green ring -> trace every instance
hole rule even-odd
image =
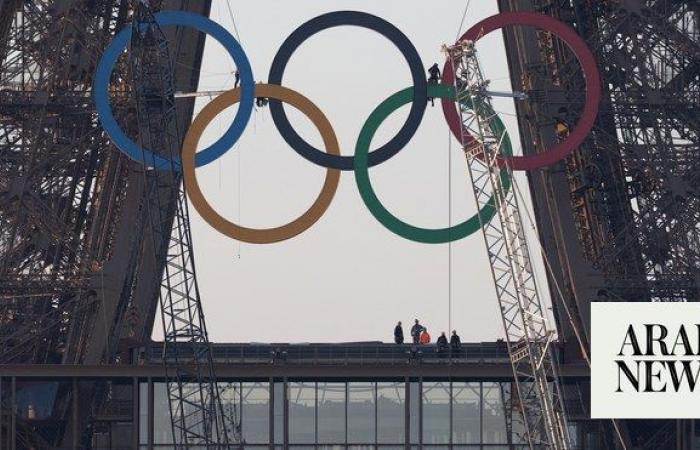
[[[407,239],[423,243],[433,244],[450,242],[461,239],[474,233],[481,228],[480,215],[486,223],[493,218],[496,212],[495,206],[496,200],[492,195],[486,204],[479,212],[460,224],[448,228],[432,229],[416,227],[402,221],[390,213],[382,204],[375,194],[369,177],[368,164],[368,154],[371,142],[378,128],[388,116],[405,104],[412,102],[414,90],[412,87],[398,92],[384,101],[372,112],[362,128],[357,142],[354,163],[355,180],[362,198],[367,207],[374,217],[385,227],[394,233]],[[487,104],[480,104],[479,107],[487,114],[491,116],[490,125],[496,135],[500,135],[505,132],[502,145],[502,149],[507,156],[512,154],[511,142],[503,124],[500,119]],[[430,97],[455,99],[455,92],[453,87],[435,84],[431,84],[428,88],[428,93]],[[511,178],[508,170],[505,166],[500,172],[501,180],[507,192],[511,186]]]

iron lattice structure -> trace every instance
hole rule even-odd
[[[102,360],[105,355],[105,340],[95,336],[88,340],[99,307],[98,286],[100,275],[113,251],[114,229],[105,219],[108,211],[117,214],[127,186],[116,181],[124,179],[125,161],[107,150],[110,146],[95,122],[90,95],[95,59],[127,12],[119,1],[90,2],[91,6],[66,2],[31,2],[9,1],[0,6],[0,98],[1,209],[0,232],[0,282],[2,293],[0,308],[0,362],[52,362],[77,363]],[[112,333],[118,325],[111,322],[105,324]]]
[[[127,0],[11,0],[0,3],[0,363],[122,364],[139,362],[138,347],[150,339],[162,283],[173,289],[186,289],[172,274],[185,272],[188,288],[195,289],[191,260],[172,250],[174,242],[166,231],[174,228],[189,235],[181,217],[175,222],[175,206],[183,201],[179,177],[161,174],[157,179],[157,189],[151,189],[153,174],[114,149],[98,122],[91,97],[95,67],[104,47],[131,19],[133,8]],[[5,404],[0,410],[14,413],[2,420],[2,425],[16,423],[19,448],[89,448],[102,411],[109,411],[114,388],[109,382],[96,382],[79,385],[78,407],[73,415],[65,406],[71,404],[70,393],[58,392],[49,400],[56,423],[41,433],[34,433],[30,424],[24,424],[15,404]],[[166,33],[175,50],[172,55],[179,65],[167,68],[177,91],[196,91],[204,39],[195,30],[171,29]],[[114,71],[111,86],[113,112],[128,134],[138,136],[133,86],[129,77],[129,60],[122,57]],[[210,1],[164,0],[162,8],[185,9],[208,16]],[[192,116],[193,100],[181,100],[169,118],[186,126]],[[195,316],[191,334],[206,332],[201,315]],[[196,356],[188,361],[206,363],[206,352],[197,346]],[[196,402],[209,406],[215,397],[209,396]],[[148,218],[159,215],[158,231]],[[188,383],[178,395],[187,396]],[[151,216],[144,213],[149,204]]]
[[[150,160],[144,152],[143,165],[150,168],[145,171],[145,198],[152,200],[145,204],[145,215],[153,232],[154,243],[166,242],[166,262],[160,290],[160,307],[164,332],[163,361],[166,368],[170,414],[176,448],[229,449],[229,443],[226,419],[220,397],[197,283],[187,201],[179,169],[179,152],[181,141],[176,115],[174,73],[170,56],[167,38],[157,23],[150,8],[140,2],[134,17],[129,57],[136,97],[136,116],[139,127],[139,140],[141,147],[151,150]],[[170,167],[164,170],[155,170],[155,154],[170,161]],[[238,431],[237,415],[233,413],[234,432]],[[160,178],[173,178],[177,181],[162,183]]]
[[[562,262],[557,278],[567,288],[567,298],[580,310],[582,329],[587,328],[589,303],[593,300],[628,301],[697,301],[700,297],[700,118],[700,30],[697,1],[648,0],[638,0],[590,2],[502,0],[503,10],[535,10],[571,24],[587,42],[595,54],[603,80],[604,96],[597,122],[586,142],[559,167],[531,175],[538,217],[548,255]],[[514,88],[531,92],[531,103],[518,105],[525,153],[538,153],[567,135],[567,127],[574,127],[582,105],[583,81],[578,64],[567,48],[546,32],[508,30],[506,36]]]
[[[563,163],[528,174],[541,241],[552,268],[549,285],[562,288],[551,292],[564,342],[577,342],[562,306],[567,305],[587,347],[591,301],[700,301],[700,6],[693,0],[498,0],[502,11],[536,11],[570,24],[588,44],[596,57],[603,82],[603,97],[597,121],[587,140]],[[524,28],[504,30],[513,90],[527,91],[530,101],[517,103],[524,154],[541,153],[566,135],[575,126],[583,104],[584,82],[578,63],[566,46],[546,31]],[[643,449],[667,448],[682,443],[683,426],[665,422],[624,422],[623,433],[633,441],[640,440]],[[569,361],[582,358],[575,343],[565,353]],[[618,440],[610,435],[601,445],[613,448]],[[581,417],[589,417],[587,401],[580,406]],[[589,398],[586,391],[571,397]]]
[[[513,405],[520,413],[518,426],[509,425],[522,441],[528,444],[531,449],[570,449],[570,444],[551,344],[555,335],[548,330],[546,315],[539,297],[527,242],[524,232],[518,203],[507,168],[502,171],[499,162],[507,132],[493,120],[495,114],[486,91],[487,83],[483,80],[473,41],[462,41],[446,49],[455,75],[456,100],[459,106],[462,129],[461,140],[463,144],[473,188],[501,312],[514,378]],[[487,215],[495,210],[493,220]]]

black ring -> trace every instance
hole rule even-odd
[[[374,166],[388,160],[401,150],[413,137],[421,123],[428,101],[427,90],[428,86],[421,58],[410,40],[397,27],[382,19],[370,14],[354,11],[340,11],[321,15],[301,25],[283,43],[274,58],[271,66],[268,83],[281,85],[285,69],[293,53],[306,39],[323,30],[337,26],[350,25],[370,29],[389,39],[399,50],[407,61],[413,78],[414,92],[412,105],[406,122],[395,136],[383,146],[369,153],[368,166]],[[303,157],[316,164],[328,168],[343,170],[353,170],[354,157],[333,155],[317,149],[306,142],[293,128],[285,112],[282,102],[270,99],[269,104],[272,118],[281,135],[290,146]]]

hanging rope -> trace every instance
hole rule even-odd
[[[561,288],[558,283],[552,267],[544,248],[539,238],[536,241],[544,262],[547,273],[552,281],[563,306],[569,322],[579,345],[582,355],[586,363],[590,368],[590,359],[580,331],[568,306]],[[513,177],[513,184],[515,191],[520,198],[520,202],[525,210],[526,216],[531,228],[535,233],[537,232],[535,223],[530,213],[528,205],[521,190],[517,181]]]
[[[241,179],[242,153],[239,144],[236,148],[236,152],[238,160],[237,171],[237,186],[238,190],[237,195],[237,219],[240,224],[241,222],[241,206],[242,198]],[[231,9],[230,0],[225,2],[229,17],[231,21],[236,38],[241,46],[243,46],[243,42],[240,35],[232,8]],[[236,257],[239,261],[241,257],[241,249],[242,245],[240,241],[237,242]],[[257,110],[256,108],[254,119],[254,132],[257,132]]]
[[[455,41],[459,39],[461,36],[464,25],[468,11],[471,1],[472,0],[468,0],[465,7],[460,24]]]
[[[452,137],[451,132],[448,128],[448,183],[448,227],[452,228],[452,165],[451,161],[452,149]],[[448,243],[448,333],[451,333],[452,329],[452,239]],[[467,0],[460,24],[457,33],[456,41],[460,37],[467,15],[471,1],[472,0]]]
[[[452,193],[451,189],[452,185],[452,166],[451,162],[452,146],[452,139],[451,132],[448,128],[448,178],[448,227],[452,228]],[[450,239],[448,243],[448,334],[452,329],[452,240]]]
[[[228,10],[229,16],[232,22],[236,38],[241,46],[243,46],[243,43],[241,39],[232,9],[230,5],[230,1],[225,1]]]
[[[241,214],[242,208],[241,203],[242,203],[241,180],[242,153],[239,144],[236,152],[238,159],[237,181],[238,185],[237,217],[238,223],[242,223],[241,220]],[[241,241],[238,241],[237,246],[237,259],[240,260],[241,256],[241,249],[242,245]]]

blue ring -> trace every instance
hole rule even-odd
[[[223,136],[212,145],[196,154],[196,166],[200,167],[217,159],[231,149],[244,132],[253,110],[255,86],[251,67],[245,52],[233,36],[220,25],[201,15],[180,11],[164,11],[155,14],[156,21],[160,26],[176,25],[189,26],[209,35],[221,43],[234,60],[240,74],[241,86],[241,95],[240,104],[235,118]],[[172,164],[169,159],[155,155],[147,149],[143,149],[123,132],[112,113],[108,90],[112,71],[119,56],[126,47],[131,37],[132,27],[127,25],[105,49],[97,68],[93,88],[95,104],[99,119],[104,129],[116,146],[131,159],[141,162],[147,161],[153,162],[152,166],[158,169],[170,169]],[[180,165],[179,157],[174,165],[179,169]]]

